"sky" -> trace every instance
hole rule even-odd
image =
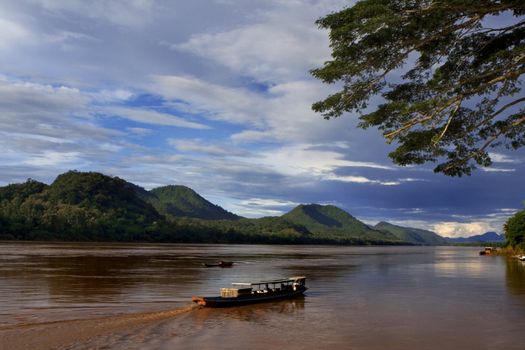
[[[336,91],[313,78],[309,72],[331,58],[327,32],[317,28],[314,20],[353,3],[339,0],[196,0],[192,1],[118,0],[67,0],[0,0],[0,186],[24,181],[29,177],[49,184],[60,174],[69,170],[96,171],[123,178],[148,189],[170,184],[189,186],[207,199],[238,215],[253,217],[281,215],[300,203],[334,204],[370,225],[382,221],[431,230],[445,236],[467,236],[491,231],[502,232],[502,225],[510,215],[522,208],[525,197],[525,151],[495,150],[492,154],[494,166],[476,171],[471,177],[452,178],[432,172],[433,165],[402,168],[391,163],[387,155],[394,147],[386,144],[379,131],[356,129],[356,116],[350,114],[328,121],[311,110],[311,104]]]

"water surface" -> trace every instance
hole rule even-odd
[[[83,349],[100,348],[123,349],[235,349],[239,348],[270,349],[525,349],[525,263],[500,257],[479,257],[477,248],[441,247],[355,247],[321,246],[106,244],[56,243],[0,243],[0,349],[48,348]],[[217,295],[219,289],[231,283],[272,279],[306,274],[309,289],[304,298],[224,309],[208,309],[191,306],[191,295]],[[220,260],[235,260],[233,268],[205,268],[202,263]]]

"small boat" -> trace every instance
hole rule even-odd
[[[521,261],[525,261],[525,255],[521,255],[521,256],[516,257]]]
[[[302,294],[308,289],[305,285],[306,276],[299,276],[283,279],[257,282],[253,283],[233,283],[234,288],[220,288],[220,296],[210,297],[192,297],[192,301],[202,306],[209,307],[224,307],[270,301],[280,299],[291,298]]]
[[[204,263],[204,266],[207,267],[231,267],[233,266],[233,262],[229,261],[222,261],[222,260],[216,263]]]
[[[495,251],[496,250],[492,247],[485,247],[484,250],[479,252],[479,255],[492,255]]]

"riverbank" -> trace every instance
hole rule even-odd
[[[497,255],[509,257],[513,257],[518,256],[525,255],[525,251],[522,249],[506,246],[508,247],[503,247],[495,249],[492,254]]]

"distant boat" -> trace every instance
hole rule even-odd
[[[202,306],[209,307],[224,307],[270,301],[294,297],[302,294],[308,289],[305,285],[306,276],[298,276],[285,279],[258,282],[252,283],[233,283],[234,288],[220,288],[220,296],[212,297],[192,297],[192,301]]]
[[[492,247],[485,247],[484,250],[479,252],[479,255],[492,255],[495,251],[496,250]]]
[[[521,261],[525,261],[525,255],[521,255],[521,256],[516,257]]]
[[[232,267],[234,263],[231,261],[222,261],[222,260],[216,263],[204,263],[204,266],[209,267]]]

